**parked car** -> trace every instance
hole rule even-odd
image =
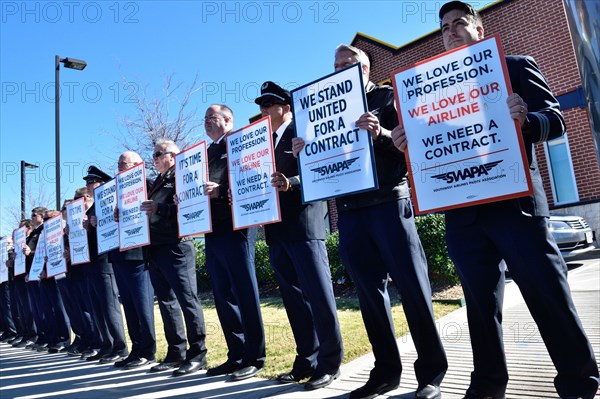
[[[566,259],[594,249],[595,234],[583,217],[571,215],[551,215],[548,221],[550,231],[557,243],[562,255]]]

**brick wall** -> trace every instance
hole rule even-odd
[[[564,9],[561,0],[511,0],[492,5],[481,12],[486,35],[499,34],[506,54],[530,55],[535,58],[556,96],[571,92],[582,86]],[[352,44],[368,52],[372,56],[371,81],[378,82],[388,80],[393,71],[438,54],[444,51],[441,39],[441,32],[437,30],[429,35],[398,48],[362,34],[358,34]],[[585,109],[575,108],[563,112],[567,123],[569,141],[580,201],[600,200],[600,172],[589,122],[589,118]],[[542,145],[538,145],[535,149],[550,206],[554,205],[545,153]],[[335,210],[330,205],[330,215],[335,215]]]

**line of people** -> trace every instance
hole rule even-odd
[[[150,372],[172,370],[174,375],[184,375],[206,368],[206,331],[201,303],[197,294],[194,247],[190,238],[178,238],[175,187],[175,156],[180,150],[174,141],[162,140],[155,144],[153,157],[158,176],[148,187],[148,198],[139,208],[149,215],[151,246],[98,255],[92,189],[112,178],[94,166],[89,168],[85,187],[74,196],[86,198],[88,236],[92,260],[89,264],[70,267],[64,279],[44,279],[40,282],[28,282],[21,276],[15,276],[1,288],[3,340],[18,335],[12,345],[67,353],[129,369],[155,362],[156,346],[153,313],[153,296],[158,302],[168,346],[166,359],[150,368]],[[449,365],[435,325],[425,255],[415,227],[404,155],[406,135],[398,120],[391,86],[376,86],[369,80],[370,59],[362,50],[342,44],[335,49],[335,71],[360,62],[369,110],[356,121],[356,127],[370,131],[377,168],[378,189],[337,198],[340,255],[355,285],[365,325],[376,361],[366,384],[350,393],[350,399],[372,398],[398,388],[402,369],[391,313],[387,284],[390,276],[399,289],[418,357],[414,365],[418,386],[414,397],[422,399],[441,398],[440,386]],[[566,278],[566,267],[546,227],[547,205],[539,179],[533,179],[537,191],[530,197],[450,211],[446,214],[448,250],[458,269],[465,293],[475,366],[465,398],[504,398],[508,377],[502,343],[502,304],[504,272],[497,266],[505,259],[531,310],[558,371],[555,384],[561,398],[593,398],[598,387],[598,369],[593,352],[573,306]],[[279,192],[282,221],[264,227],[271,260],[295,340],[297,352],[290,371],[276,377],[282,383],[303,383],[307,390],[326,387],[339,377],[344,353],[325,245],[323,203],[302,204],[296,157],[305,143],[295,136],[290,92],[268,80],[255,101],[263,115],[271,118],[277,172],[272,174],[271,183]],[[207,376],[228,375],[235,381],[253,377],[263,368],[266,359],[265,338],[254,266],[255,228],[234,231],[229,200],[225,136],[233,130],[234,113],[227,105],[215,104],[207,108],[203,124],[212,143],[208,148],[209,181],[205,184],[205,194],[210,197],[213,231],[206,235],[206,265],[210,274],[216,308],[229,352],[223,363],[207,370]],[[564,134],[564,122],[556,101],[533,59],[526,57],[508,57],[507,63],[515,94],[508,97],[507,112],[522,126],[531,173],[538,173],[532,154],[532,144]],[[484,30],[479,14],[467,3],[452,0],[440,9],[443,42],[447,50],[482,39]],[[29,268],[42,221],[53,213],[37,207],[23,224],[30,230],[24,250]],[[142,161],[138,154],[128,151],[119,156],[118,167],[122,171]],[[120,293],[132,346],[128,353],[117,294]],[[12,322],[6,303],[13,303]],[[75,338],[71,343],[68,327],[69,321]]]

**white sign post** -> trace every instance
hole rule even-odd
[[[230,188],[232,197],[232,212],[234,229],[240,229],[262,224],[272,223],[281,221],[278,192],[271,184],[271,175],[275,170],[273,143],[270,121],[270,117],[264,117],[259,120],[237,131],[230,134],[226,137]]]
[[[531,193],[532,189],[523,142],[519,127],[509,114],[506,99],[511,93],[510,82],[502,49],[498,36],[492,36],[473,44],[458,48],[392,73],[400,122],[405,128],[408,142],[407,163],[409,169],[416,212],[420,214],[524,196]]]
[[[367,107],[361,70],[361,64],[356,64],[292,91],[294,118],[297,136],[304,139],[306,145],[299,155],[299,169],[302,182],[302,195],[305,203],[374,189],[378,188],[371,136],[369,132],[356,127],[355,122],[367,111]]]
[[[176,191],[178,199],[178,209],[177,216],[179,232],[180,237],[195,235],[211,232],[212,228],[210,213],[210,199],[204,195],[204,190],[205,184],[208,180],[208,162],[206,141],[203,141],[181,152],[175,156],[175,162],[176,168],[175,173]]]

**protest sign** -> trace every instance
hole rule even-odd
[[[492,36],[468,46],[461,47],[399,70],[392,74],[400,122],[405,128],[408,142],[407,159],[416,211],[420,214],[525,196],[531,193],[532,189],[523,142],[519,126],[510,116],[506,99],[512,92],[502,48],[498,36]]]
[[[69,227],[69,251],[71,259],[71,264],[74,265],[90,262],[90,258],[87,232],[83,226],[83,221],[86,211],[84,198],[79,198],[66,205],[67,215],[67,223]]]
[[[45,257],[47,256],[46,247],[45,232],[46,231],[42,230],[39,236],[32,263],[28,277],[29,281],[40,281],[40,276],[43,271],[45,263]]]
[[[117,174],[116,178],[117,182],[117,202],[119,217],[119,230],[120,252],[125,250],[150,244],[149,224],[148,215],[140,210],[141,203],[147,199],[145,168],[144,164],[141,163]]]
[[[119,224],[114,219],[114,209],[117,203],[116,179],[113,179],[94,189],[94,198],[95,210],[97,221],[97,233],[98,255],[119,247],[119,231],[118,233]]]
[[[64,257],[63,220],[62,215],[58,215],[48,220],[44,221],[45,243],[48,260],[46,263],[46,270],[47,278],[66,272],[67,268],[66,261]]]
[[[356,64],[292,91],[294,119],[297,136],[305,140],[305,146],[299,155],[299,168],[302,184],[303,203],[371,190],[378,188],[371,135],[368,131],[357,128],[354,123],[367,111],[367,107],[361,70],[361,64]]]
[[[25,256],[23,252],[23,248],[26,244],[26,227],[24,226],[16,230],[15,230],[13,238],[15,254],[16,256],[14,262],[14,274],[15,276],[26,273],[26,267]]]
[[[264,117],[241,129],[226,136],[229,177],[229,183],[232,196],[232,212],[234,229],[241,229],[256,225],[272,223],[281,221],[278,192],[271,184],[271,175],[275,170],[275,166],[271,126],[269,117]]]
[[[0,237],[0,284],[8,280],[8,268],[6,264],[8,260],[8,240],[6,236],[2,236],[4,237]]]
[[[181,152],[175,156],[175,176],[176,190],[178,201],[177,210],[178,208],[177,217],[179,233],[179,237],[202,234],[212,231],[210,208],[210,201],[208,197],[204,195],[204,190],[205,184],[208,180],[208,162],[206,141],[203,141]]]

